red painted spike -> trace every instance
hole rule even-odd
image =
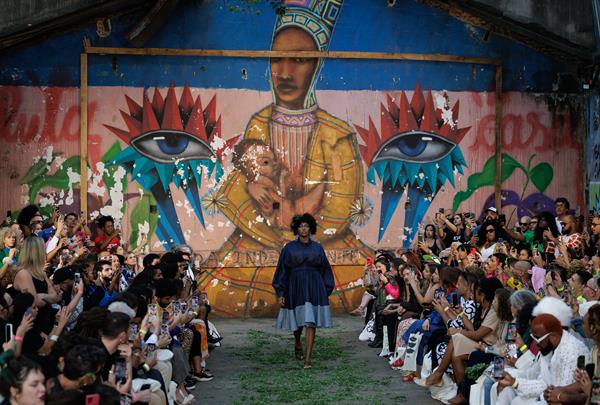
[[[161,94],[157,88],[155,88],[152,101],[152,106],[154,110],[155,114],[155,116],[160,118],[162,116],[164,109],[164,100]]]
[[[161,123],[161,129],[169,129],[183,131],[183,127],[177,101],[174,87],[170,86],[168,90],[167,96],[165,100],[165,106]]]
[[[461,128],[457,130],[455,130],[454,141],[457,144],[459,144],[462,140],[471,127],[467,127],[465,128]]]
[[[433,103],[433,99],[431,91],[428,91],[427,97],[424,109],[423,116],[422,120],[420,124],[420,129],[425,131],[436,132],[439,128],[435,111],[435,108]]]
[[[104,124],[104,128],[105,127],[120,138],[121,140],[127,144],[129,144],[132,138],[129,132],[125,131],[121,129]]]
[[[141,121],[142,117],[142,108],[143,107],[138,104],[132,99],[129,96],[125,95],[125,97],[128,107],[130,115],[134,118],[139,121]]]
[[[133,137],[138,136],[142,131],[142,125],[139,121],[135,119],[125,112],[121,110],[120,111],[121,115],[124,121],[128,128],[129,132],[130,133],[132,138]]]
[[[201,102],[200,96],[198,96],[189,116],[187,123],[185,127],[185,131],[202,139],[206,141],[208,140],[205,127],[204,115]]]
[[[411,107],[413,111],[414,116],[418,118],[422,117],[425,104],[425,100],[421,90],[420,84],[418,82],[417,84],[411,100]]]
[[[395,125],[398,126],[398,123],[397,123],[399,115],[399,110],[397,105],[394,101],[392,97],[388,94],[387,97],[387,108],[395,122]]]
[[[212,130],[210,134],[208,134],[208,142],[211,143],[216,136],[220,137],[221,135],[221,116],[219,116],[216,123],[215,127]]]
[[[367,144],[368,151],[370,156],[374,156],[382,142],[381,143],[381,138],[380,138],[376,128],[371,118],[369,116],[369,140]]]
[[[399,118],[399,132],[407,132],[413,130],[417,130],[419,127],[411,109],[409,105],[406,94],[403,90],[400,95]]]
[[[236,144],[241,136],[241,134],[240,134],[233,137],[226,141],[226,148],[230,149],[231,148]]]
[[[450,140],[454,142],[454,131],[449,124],[445,123],[444,123],[436,133],[441,136]]]
[[[365,144],[367,144],[369,139],[369,134],[367,130],[368,129],[366,129],[355,124],[354,123],[355,128],[356,128],[359,135]]]
[[[216,120],[216,94],[215,94],[210,101],[204,111],[204,116],[205,122],[209,125],[214,125]]]
[[[397,132],[397,128],[392,117],[389,112],[382,103],[380,105],[381,117],[380,121],[381,125],[381,137],[382,141],[386,141],[391,137]]]
[[[452,108],[452,118],[454,123],[456,124],[458,123],[459,105],[459,101],[458,99]]]
[[[188,83],[186,82],[184,86],[179,104],[182,116],[190,114],[192,109],[194,106],[194,100]]]
[[[365,162],[368,166],[370,165],[372,160],[372,156],[369,155],[367,147],[363,145],[359,145],[359,150],[362,157]]]
[[[157,118],[153,109],[153,106],[147,98],[144,98],[143,113],[142,130],[143,132],[152,131],[160,129],[160,125],[158,122]]]

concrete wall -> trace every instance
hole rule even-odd
[[[335,269],[337,288],[331,303],[337,308],[350,308],[361,295],[359,280],[365,256],[377,248],[410,247],[419,222],[429,222],[440,207],[480,213],[493,202],[494,154],[494,70],[487,66],[424,62],[364,60],[326,60],[313,79],[320,123],[328,126],[310,133],[307,149],[299,148],[302,161],[297,182],[279,183],[278,175],[251,178],[231,163],[233,145],[248,137],[258,137],[271,144],[268,113],[262,125],[250,119],[273,102],[271,69],[267,60],[239,58],[89,56],[89,178],[88,203],[92,217],[111,214],[118,220],[131,247],[140,242],[141,234],[150,234],[149,250],[162,251],[174,244],[188,242],[199,253],[209,270],[202,280],[217,311],[234,316],[272,315],[274,298],[270,282],[279,247],[291,238],[286,220],[293,211],[315,212],[322,226],[315,237],[323,243]],[[566,67],[526,47],[495,36],[483,41],[484,32],[416,2],[400,2],[390,9],[385,2],[347,0],[329,15],[336,24],[327,47],[332,50],[440,53],[503,59],[504,110],[502,121],[504,158],[503,211],[512,223],[519,216],[553,209],[554,198],[567,196],[573,207],[583,206],[583,171],[580,108],[582,101],[578,96],[552,93],[558,76],[567,71]],[[130,15],[114,21],[111,37],[99,39],[92,28],[47,40],[35,46],[3,55],[0,70],[0,138],[4,143],[0,164],[7,174],[1,181],[0,207],[14,211],[27,202],[38,202],[47,210],[54,204],[63,205],[65,211],[79,211],[79,54],[84,34],[97,46],[125,46],[122,36],[140,16]],[[214,1],[179,8],[147,46],[216,49],[270,49],[276,18],[269,6]],[[165,165],[151,153],[140,153],[140,145],[148,131],[157,131],[181,147],[175,154],[190,156]],[[271,192],[284,191],[280,209],[274,213],[254,199],[252,184],[266,179],[272,181]],[[311,161],[325,161],[322,170],[307,171]],[[405,154],[385,158],[384,145]],[[427,141],[412,136],[408,129],[424,131]],[[169,138],[177,127],[187,134]],[[205,124],[189,125],[191,115]],[[340,0],[325,5],[336,8]],[[253,151],[247,158],[261,158]]]

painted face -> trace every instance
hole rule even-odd
[[[43,374],[36,370],[31,370],[28,374],[23,383],[21,390],[14,395],[15,403],[22,405],[43,405],[45,402],[45,378]]]
[[[277,171],[277,167],[274,155],[270,148],[266,146],[252,145],[247,151],[243,158],[246,164],[246,170],[255,179],[261,176],[273,179]]]
[[[285,108],[296,110],[304,107],[304,100],[309,90],[314,72],[317,65],[317,59],[313,58],[287,58],[271,58],[270,63],[271,75],[277,104]],[[298,28],[288,28],[279,32],[273,41],[272,50],[277,51],[316,51],[317,47],[310,35],[303,30]]]

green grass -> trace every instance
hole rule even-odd
[[[242,398],[231,405],[285,404],[286,403],[323,405],[338,404],[376,404],[405,402],[405,397],[396,393],[390,386],[392,381],[391,377],[376,379],[365,373],[365,362],[361,363],[351,359],[350,353],[345,350],[340,338],[316,335],[315,350],[313,356],[312,369],[304,370],[301,363],[293,359],[293,338],[250,329],[247,333],[247,344],[236,354],[248,368],[238,376],[242,392]]]

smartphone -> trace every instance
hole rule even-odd
[[[127,369],[126,360],[120,357],[115,360],[114,366],[116,382],[125,383],[127,379]]]
[[[444,291],[438,290],[437,289],[434,293],[434,298],[440,300],[442,300],[445,296],[445,295]]]
[[[585,368],[585,356],[581,355],[577,357],[577,368],[580,370],[584,370]]]
[[[156,214],[157,212],[157,206],[155,205],[150,205],[149,208],[149,212],[152,214]]]
[[[514,358],[516,358],[518,357],[518,353],[516,344],[514,343],[508,343],[507,346],[507,356]]]
[[[470,255],[476,256],[477,252],[476,248],[471,248],[470,253]]]
[[[162,319],[161,323],[164,324],[168,324],[169,318],[169,312],[165,310],[163,310],[162,315]]]
[[[590,363],[585,366],[585,368],[587,373],[590,379],[593,379],[595,371],[595,365],[592,363]]]
[[[367,266],[372,266],[373,264],[373,257],[367,257],[366,262]]]
[[[438,212],[441,214],[444,214],[445,213],[445,209],[443,208],[439,208]]]
[[[81,274],[78,272],[74,274],[74,285],[78,285],[80,283],[81,279]]]
[[[186,312],[187,314],[188,307],[187,309],[188,305],[187,302],[183,301],[182,300],[180,304],[181,308],[181,312],[185,314]]]
[[[516,339],[518,333],[517,328],[518,324],[516,323],[512,323],[512,322],[508,324],[508,326],[506,340],[508,342],[514,342]]]
[[[503,244],[504,241],[503,238],[498,238],[498,244]]]
[[[470,212],[468,213],[469,217],[470,218],[475,219],[475,214],[474,212]]]
[[[194,295],[192,298],[192,307],[193,309],[197,309],[200,305],[200,300],[198,296]]]
[[[499,217],[499,221],[502,222],[506,222],[506,215],[504,214],[500,214]]]
[[[143,391],[151,389],[151,384],[143,384],[140,389],[140,391]]]
[[[501,379],[503,376],[505,368],[505,361],[504,357],[496,356],[493,361],[492,376],[495,379]]]
[[[5,326],[5,342],[8,342],[13,339],[14,335],[13,330],[13,326],[11,323],[7,323]]]
[[[153,343],[149,343],[147,344],[146,345],[146,356],[149,357],[153,356],[154,352],[156,349],[156,345]]]
[[[11,210],[7,210],[6,216],[7,218],[11,218],[12,216],[12,214]]]
[[[176,317],[181,313],[181,306],[179,302],[178,301],[174,301],[172,305],[173,307],[173,316]]]
[[[272,207],[275,210],[280,208],[280,203],[278,202],[273,202]]]
[[[458,300],[459,302],[458,297],[458,295],[457,294],[453,294],[452,297],[452,305],[453,307],[457,307],[459,305]]]
[[[135,340],[138,334],[138,325],[134,323],[130,323],[128,338],[129,341],[132,342]]]
[[[157,320],[158,313],[157,310],[157,305],[155,304],[149,304],[148,307],[149,322],[152,323],[156,322]]]
[[[30,307],[28,307],[25,312],[25,315],[30,315],[30,317],[33,313],[33,309]]]
[[[90,394],[86,395],[86,399],[85,401],[86,405],[99,405],[100,403],[100,395],[96,393],[97,394]]]
[[[600,379],[596,378],[593,378],[592,383],[592,390],[590,402],[592,404],[599,403],[600,401]]]
[[[163,323],[160,328],[160,334],[165,336],[169,336],[170,335],[168,325]]]

